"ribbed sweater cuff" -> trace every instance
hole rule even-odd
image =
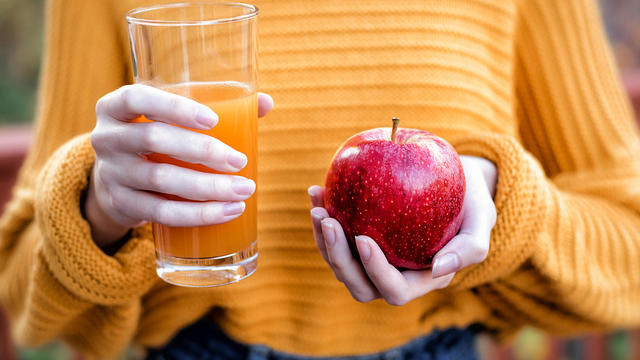
[[[474,133],[453,138],[451,142],[460,155],[471,155],[481,157],[492,161],[498,169],[498,175],[495,199],[497,222],[491,234],[490,249],[486,260],[479,264],[471,266],[457,273],[452,282],[454,288],[469,288],[501,278],[513,272],[527,260],[531,255],[538,237],[542,233],[549,207],[549,189],[544,172],[539,164],[516,140],[509,136],[487,133]]]
[[[36,221],[43,235],[42,251],[48,268],[59,282],[78,297],[90,302],[105,305],[113,305],[122,304],[145,293],[157,279],[154,268],[154,247],[148,226],[136,229],[125,245],[113,256],[108,256],[97,247],[92,239],[90,226],[82,215],[80,207],[82,193],[86,188],[95,157],[88,135],[82,135],[71,140],[59,149],[46,164],[39,176],[35,197]]]

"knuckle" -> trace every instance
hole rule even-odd
[[[142,135],[142,143],[146,150],[150,150],[154,149],[161,143],[164,136],[164,132],[161,123],[156,122],[152,122],[145,125],[145,129]]]
[[[214,197],[218,197],[219,199],[224,193],[223,189],[224,191],[225,185],[224,187],[222,183],[223,181],[220,177],[212,176],[208,176],[208,181],[206,181],[204,186],[202,187],[203,192],[211,193]]]
[[[106,96],[103,96],[96,102],[95,111],[97,115],[102,113],[105,112],[108,95],[104,95]]]
[[[161,189],[165,183],[165,179],[169,178],[168,170],[167,166],[162,164],[154,164],[149,166],[146,176],[149,184],[153,189]]]
[[[194,175],[189,183],[182,187],[191,197],[190,198],[194,200],[210,200],[211,198],[210,194],[212,187],[210,181],[206,180],[209,177],[206,175],[203,176],[199,175]]]
[[[94,163],[91,175],[92,177],[96,177],[97,182],[98,181],[102,181],[102,177],[104,176],[104,161],[100,159],[96,159]]]
[[[192,185],[187,188],[193,197],[198,198],[195,200],[213,200],[222,201],[230,199],[231,188],[230,184],[223,177],[210,174],[195,174],[192,178]]]
[[[470,257],[471,263],[476,264],[481,262],[485,260],[487,256],[489,251],[489,244],[476,238],[469,246],[468,251]]]
[[[100,181],[101,183],[106,185],[112,183],[115,177],[115,173],[111,166],[109,166],[108,162],[102,161],[96,161],[94,165],[95,171],[94,175],[96,176],[96,180]]]
[[[406,304],[410,301],[409,300],[407,296],[403,294],[395,294],[385,297],[386,302],[391,305],[394,306],[401,306]]]
[[[120,92],[119,97],[120,97],[120,101],[123,107],[130,112],[135,108],[137,101],[138,96],[137,95],[138,91],[136,85],[125,85],[120,88]]]
[[[91,175],[94,179],[93,180],[97,191],[103,193],[107,199],[109,199],[108,203],[111,207],[115,207],[112,200],[113,194],[120,186],[117,181],[111,170],[109,170],[109,166],[102,161],[96,161],[94,168]]]
[[[136,134],[136,128],[124,123],[120,123],[109,127],[108,132],[109,144],[106,145],[113,151],[122,151],[129,148],[130,144],[134,141]]]
[[[210,224],[219,222],[222,218],[221,213],[216,206],[201,206],[198,211],[198,218],[201,224]]]
[[[345,270],[346,269],[344,264],[342,262],[333,260],[331,261],[331,265],[335,273],[336,273],[336,277],[341,277]]]
[[[110,198],[113,209],[123,213],[128,213],[128,203],[126,195],[125,197],[122,191],[113,190],[111,191],[107,190],[107,193]]]
[[[185,109],[184,112],[187,119],[191,122],[195,123],[198,112],[199,111],[197,107],[185,101],[180,102]]]
[[[194,120],[196,116],[197,110],[191,103],[184,99],[178,96],[172,96],[170,102],[171,109],[180,117],[182,117],[187,120]]]
[[[150,214],[150,220],[157,223],[163,224],[167,224],[172,217],[171,215],[173,212],[171,204],[169,201],[158,201],[158,203],[153,206],[153,209]]]
[[[224,152],[219,142],[214,139],[210,138],[206,139],[202,147],[204,153],[202,154],[203,158],[209,159],[213,159],[214,161],[219,162],[226,161],[225,157]]]
[[[105,153],[111,153],[116,152],[120,148],[117,143],[122,135],[118,128],[106,124],[102,124],[99,120],[98,122],[90,134],[90,143],[98,155]]]
[[[170,96],[169,99],[168,104],[170,110],[177,112],[175,113],[180,113],[181,109],[181,102],[179,97],[175,96]]]
[[[97,127],[92,131],[92,132],[90,136],[90,141],[91,145],[98,154],[104,150],[104,145],[106,142],[106,134]]]

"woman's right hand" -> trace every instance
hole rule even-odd
[[[100,248],[105,249],[123,237],[129,229],[150,221],[172,226],[200,226],[227,222],[239,216],[245,209],[244,201],[254,193],[256,184],[251,180],[240,176],[205,173],[169,164],[157,163],[143,159],[142,154],[161,153],[186,162],[202,164],[219,172],[238,172],[248,163],[246,156],[213,137],[170,124],[196,129],[209,129],[217,125],[218,117],[210,108],[187,98],[144,85],[126,85],[104,96],[96,104],[97,124],[91,134],[91,144],[97,153],[84,206],[85,215],[91,226],[94,240]],[[272,99],[266,94],[259,94],[259,113],[261,117],[273,107]],[[175,195],[193,201],[181,201],[169,200],[152,192]],[[130,122],[142,114],[154,122],[139,123]]]

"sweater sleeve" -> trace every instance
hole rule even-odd
[[[521,1],[516,34],[515,65],[516,112],[521,142],[507,136],[488,134],[476,134],[455,139],[455,144],[460,152],[485,157],[495,162],[499,171],[496,198],[498,220],[492,234],[490,254],[485,262],[462,271],[454,280],[454,287],[474,288],[497,315],[512,327],[531,324],[556,333],[564,334],[623,326],[640,325],[640,184],[640,138],[627,100],[620,86],[595,2],[591,0],[541,1]]]
[[[94,160],[94,154],[86,135],[76,136],[88,132],[95,122],[95,103],[99,97],[123,84],[126,72],[122,45],[116,36],[121,23],[116,22],[108,1],[54,0],[47,3],[46,41],[35,130],[35,142],[24,165],[12,198],[0,222],[0,301],[9,313],[14,340],[20,345],[33,346],[43,344],[54,339],[63,339],[85,354],[110,358],[123,350],[133,337],[140,317],[140,298],[157,280],[154,269],[153,247],[148,226],[137,229],[127,243],[112,257],[105,255],[94,245],[88,223],[84,220],[79,206]]]

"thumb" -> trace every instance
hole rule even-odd
[[[265,116],[267,113],[271,111],[274,106],[274,102],[272,97],[269,95],[265,93],[258,93],[258,116],[261,117]]]

